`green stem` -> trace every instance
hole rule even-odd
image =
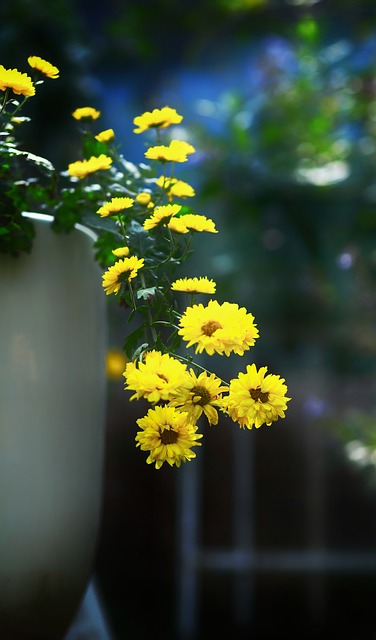
[[[150,306],[148,306],[147,309],[147,316],[148,326],[149,326],[154,344],[157,342],[157,333],[155,329],[153,318],[151,313]],[[144,274],[140,273],[140,278],[141,284],[144,289],[146,288],[146,284]]]
[[[179,330],[179,328],[178,326],[166,321],[158,320],[156,320],[151,323],[154,325],[160,324],[161,325],[168,326],[176,330]]]
[[[8,93],[9,93],[9,89],[7,88],[5,91],[3,100],[1,105],[0,112],[1,113],[2,113],[6,105],[7,101]]]
[[[24,98],[15,109],[12,114],[12,117],[14,117],[17,112],[21,109],[27,100],[28,98],[28,96],[25,96]]]
[[[118,220],[121,228],[124,239],[125,241],[126,239],[126,230],[124,224],[124,223],[120,214],[118,216]]]
[[[128,281],[128,286],[130,294],[132,306],[132,308],[135,312],[137,309],[136,301],[135,299],[133,290],[132,285],[130,281]]]
[[[193,233],[192,231],[187,242],[183,253],[180,259],[182,261],[184,261],[187,254],[190,249],[191,244],[192,244],[193,237]]]
[[[184,363],[192,366],[197,368],[203,372],[208,373],[206,374],[211,375],[213,372],[209,370],[188,358],[186,358],[183,356],[175,352],[174,357],[175,357]],[[229,383],[224,380],[220,378],[221,381],[224,385],[229,386]]]

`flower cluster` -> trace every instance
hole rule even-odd
[[[176,165],[186,162],[195,149],[193,145],[169,134],[171,124],[177,130],[184,117],[168,106],[135,116],[133,134],[149,136],[145,157],[149,164],[136,165],[125,159],[116,140],[116,132],[111,128],[100,130],[97,123],[102,113],[92,106],[78,106],[72,114],[79,127],[82,138],[80,157],[73,158],[65,170],[56,171],[47,160],[26,155],[44,175],[31,179],[13,180],[18,160],[25,155],[17,146],[14,133],[17,113],[25,101],[35,94],[35,82],[25,73],[0,67],[0,89],[5,92],[2,106],[3,132],[0,147],[3,163],[2,178],[6,180],[5,168],[9,163],[12,180],[6,195],[20,211],[30,206],[30,199],[42,211],[52,214],[55,231],[69,231],[78,221],[94,229],[97,235],[96,258],[103,269],[102,283],[105,295],[115,295],[127,314],[126,321],[134,326],[125,337],[124,351],[128,361],[124,372],[125,390],[132,392],[130,400],[145,400],[151,405],[146,415],[137,420],[136,445],[148,454],[147,461],[158,469],[166,462],[177,467],[195,457],[193,448],[201,445],[198,423],[202,418],[210,425],[218,425],[220,415],[226,416],[242,428],[258,428],[284,417],[289,399],[284,379],[252,364],[228,382],[202,366],[182,346],[198,355],[242,356],[252,348],[259,336],[254,316],[239,304],[215,299],[216,283],[207,275],[196,274],[191,277],[175,277],[176,272],[192,253],[191,245],[196,233],[218,234],[215,222],[187,204],[186,200],[195,196],[194,187],[175,176]],[[31,234],[18,214],[14,213],[11,220],[0,226],[0,250],[16,253],[28,249],[29,242],[19,243],[22,233],[30,240]],[[59,77],[59,70],[43,59],[33,56],[27,60],[34,72],[53,79]],[[21,103],[8,95],[10,91],[24,97]],[[197,301],[197,296],[211,296],[206,304]],[[190,304],[180,308],[185,294]]]

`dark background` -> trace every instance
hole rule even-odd
[[[106,471],[102,522],[95,571],[108,620],[116,638],[199,639],[221,632],[232,638],[314,638],[330,633],[345,639],[375,639],[374,603],[376,594],[375,417],[376,289],[376,11],[373,0],[324,0],[313,2],[279,0],[123,1],[92,2],[3,0],[0,11],[0,47],[3,66],[27,70],[27,55],[43,56],[61,69],[61,79],[45,83],[37,102],[29,101],[34,122],[25,131],[25,147],[52,160],[61,170],[78,155],[70,115],[76,107],[89,105],[101,109],[103,128],[113,127],[128,160],[142,161],[142,148],[132,132],[132,118],[145,110],[170,104],[182,114],[189,139],[199,151],[184,169],[186,178],[196,189],[195,208],[216,220],[220,233],[212,242],[198,240],[194,270],[206,272],[218,282],[218,299],[241,303],[254,314],[262,337],[244,364],[253,361],[286,378],[292,399],[286,419],[262,430],[240,433],[226,421],[205,433],[205,443],[189,469],[149,468],[142,453],[134,447],[135,421],[142,413],[141,405],[129,402],[121,380],[109,380]],[[191,611],[181,593],[183,528],[194,523],[192,542],[199,550],[252,549],[257,559],[252,571],[198,567],[196,610],[188,627],[182,623],[181,608]],[[125,322],[121,311],[109,302],[110,346],[120,350]],[[331,552],[332,563],[299,563],[299,552]],[[282,552],[283,565],[257,563],[266,551]],[[225,378],[240,368],[236,359],[218,363]],[[184,492],[187,486],[193,491],[189,500]]]

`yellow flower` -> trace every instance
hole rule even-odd
[[[124,353],[116,349],[109,349],[106,354],[106,369],[107,377],[111,380],[116,381],[120,381],[122,378],[122,374],[126,365],[127,361]]]
[[[149,159],[154,159],[163,162],[183,162],[187,161],[187,155],[195,152],[194,147],[188,143],[184,141],[172,140],[168,146],[162,145],[151,147],[145,152],[145,157]]]
[[[136,201],[140,204],[145,206],[150,204],[151,200],[151,194],[147,192],[140,192],[136,197]]]
[[[178,279],[172,283],[171,288],[172,290],[190,293],[199,293],[214,294],[216,289],[216,283],[212,280],[210,280],[206,277],[201,277],[199,278],[196,277],[192,278],[184,278]]]
[[[186,182],[181,180],[177,180],[172,183],[168,190],[168,198],[178,197],[182,198],[191,197],[195,196],[195,192],[192,186]]]
[[[95,156],[90,157],[88,160],[77,161],[72,163],[68,165],[68,172],[71,177],[83,178],[90,174],[95,172],[99,170],[104,170],[109,169],[112,163],[112,158],[109,157],[103,154],[97,157]]]
[[[14,116],[10,118],[10,122],[13,124],[18,125],[22,124],[22,123],[30,121],[30,118],[19,116]]]
[[[225,302],[221,305],[216,300],[210,300],[206,308],[200,303],[187,308],[179,322],[180,328],[178,332],[187,343],[187,348],[196,344],[196,354],[205,351],[211,356],[215,353],[228,355],[232,352],[241,355],[253,345],[259,334],[254,321],[254,316],[238,305],[233,303]]]
[[[26,73],[22,73],[16,69],[5,69],[3,65],[0,65],[0,90],[4,91],[9,88],[17,95],[24,95],[25,97],[29,97],[35,95],[35,88],[30,77]]]
[[[151,112],[146,112],[141,115],[134,118],[133,123],[137,128],[132,131],[137,134],[151,128],[156,128],[160,129],[165,128],[172,124],[178,124],[182,121],[183,117],[177,113],[175,109],[166,106],[161,109],[155,109]]]
[[[195,192],[191,185],[181,180],[174,178],[168,178],[164,176],[160,176],[156,181],[157,185],[165,190],[170,201],[175,197],[179,197],[183,198],[188,197],[193,197],[195,194]]]
[[[178,360],[168,354],[163,354],[159,351],[154,350],[144,353],[143,361],[137,362],[129,362],[124,372],[124,376],[126,380],[125,389],[135,391],[129,400],[138,399],[144,397],[151,403],[168,400],[172,394],[178,389],[188,374],[186,370],[186,366]]]
[[[51,79],[55,79],[59,78],[59,69],[47,61],[37,56],[28,56],[28,62],[31,67],[42,73]]]
[[[215,226],[215,223],[210,219],[203,215],[197,214],[185,214],[179,218],[179,222],[189,231],[203,232],[218,233],[218,231]]]
[[[97,213],[102,217],[106,217],[112,215],[117,214],[128,208],[132,207],[134,200],[128,197],[113,197],[110,201],[106,203],[97,210]]]
[[[80,107],[82,108],[77,108],[72,114],[73,118],[77,120],[95,120],[99,118],[101,114],[101,112],[91,107]]]
[[[127,257],[118,261],[113,265],[109,267],[102,277],[103,281],[102,284],[107,295],[113,293],[117,294],[125,281],[129,282],[131,279],[136,277],[139,270],[144,264],[144,258],[139,259],[135,256]]]
[[[128,247],[122,247],[112,250],[112,253],[117,257],[126,257],[129,255],[130,251]]]
[[[182,234],[186,234],[189,232],[188,228],[184,225],[183,220],[184,215],[180,217],[172,217],[168,223],[167,226],[171,231]]]
[[[105,130],[104,130],[99,133],[94,138],[100,142],[106,143],[112,141],[115,137],[114,129],[110,128]]]
[[[204,372],[197,376],[191,368],[189,373],[189,377],[177,391],[175,397],[169,402],[169,406],[177,407],[181,411],[187,412],[192,422],[196,423],[203,412],[212,426],[218,424],[218,413],[215,406],[222,406],[222,392],[227,391],[227,387],[222,386],[222,380],[216,377],[214,373],[209,374]]]
[[[146,462],[149,464],[155,464],[156,469],[160,469],[165,461],[171,466],[175,465],[180,468],[181,463],[188,461],[197,456],[192,450],[192,446],[202,446],[198,441],[203,436],[197,433],[197,426],[192,424],[187,413],[178,411],[172,407],[164,406],[157,406],[149,410],[146,416],[137,420],[137,424],[141,429],[136,436],[136,441],[141,450],[150,452]]]
[[[246,373],[239,373],[238,377],[230,381],[229,394],[225,401],[225,407],[232,420],[239,423],[241,427],[251,429],[254,425],[257,429],[263,424],[269,426],[280,417],[284,419],[287,402],[291,399],[286,397],[287,387],[284,379],[277,375],[271,374],[266,375],[267,367],[262,367],[257,371],[256,364],[246,366]]]
[[[162,205],[155,208],[153,214],[148,218],[144,221],[143,226],[145,230],[149,230],[158,226],[158,225],[167,223],[174,216],[180,211],[182,205],[172,204],[168,204],[166,205]]]

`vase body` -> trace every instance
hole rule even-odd
[[[55,234],[47,222],[35,221],[36,237],[31,254],[15,258],[0,256],[0,639],[5,640],[61,640],[69,627],[89,580],[94,559],[100,516],[104,446],[106,389],[105,368],[106,331],[105,304],[99,269],[93,258],[92,238],[77,229],[66,235]]]

